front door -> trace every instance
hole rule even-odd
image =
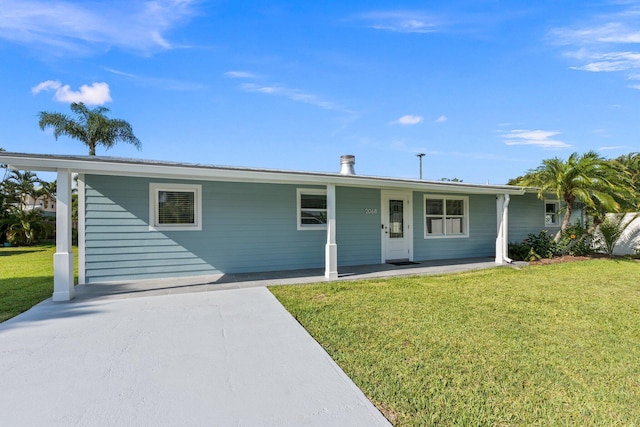
[[[382,245],[383,263],[393,260],[412,260],[413,256],[412,245],[412,212],[410,204],[411,192],[382,191]]]

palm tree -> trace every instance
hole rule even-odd
[[[615,161],[619,163],[627,172],[630,176],[632,182],[635,188],[636,194],[640,193],[640,152],[634,152],[618,157]]]
[[[37,191],[37,196],[43,198],[46,206],[50,205],[53,201],[54,203],[56,199],[57,183],[57,179],[51,182],[40,180],[41,187]]]
[[[19,205],[19,210],[25,210],[27,207],[27,200],[31,199],[33,205],[34,205],[38,196],[35,185],[40,182],[36,174],[29,171],[21,172],[18,170],[12,170],[5,182],[5,186],[9,193],[12,194],[15,200]]]
[[[126,121],[118,119],[110,119],[104,115],[110,110],[102,106],[89,110],[84,103],[72,103],[70,108],[78,117],[78,121],[60,113],[39,112],[39,126],[42,130],[51,126],[54,130],[54,136],[57,140],[60,135],[65,135],[73,139],[79,140],[89,147],[89,156],[95,156],[97,146],[101,145],[108,149],[120,141],[129,143],[140,149],[142,144],[133,133],[131,125]]]
[[[556,158],[543,160],[541,165],[537,168],[529,171],[517,180],[517,185],[536,187],[538,191],[538,198],[544,198],[546,194],[552,193],[565,202],[566,208],[562,225],[560,230],[555,237],[556,242],[560,239],[563,232],[569,227],[571,215],[577,201],[582,203],[587,213],[593,217],[593,225],[589,232],[594,231],[598,224],[602,222],[607,212],[619,212],[627,208],[628,201],[632,199],[633,188],[628,177],[617,164],[602,157],[595,152],[590,151],[582,155],[573,152],[566,161]]]

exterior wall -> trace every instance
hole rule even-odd
[[[433,193],[414,192],[413,196],[414,236],[414,260],[430,260],[475,257],[495,257],[495,249],[497,229],[496,204],[496,197],[492,195],[469,195],[469,236],[462,238],[438,238],[424,239],[425,225],[424,195]]]
[[[149,182],[169,182],[155,179],[86,175],[86,225],[86,282],[166,277],[323,267],[326,232],[322,230],[297,231],[296,222],[297,188],[305,186],[240,183],[183,181],[202,185],[203,221],[202,231],[149,231]]]
[[[337,231],[336,240],[338,247],[338,266],[374,264],[380,263],[381,257],[381,235],[380,190],[374,189],[343,187],[336,187],[336,194],[337,201],[336,214]]]
[[[509,205],[509,242],[519,242],[525,239],[529,233],[538,233],[543,230],[547,230],[551,235],[555,235],[560,229],[560,225],[549,227],[545,227],[545,201],[538,198],[536,193],[528,193],[522,196],[516,196],[512,197]],[[572,223],[580,218],[580,213],[576,212],[572,217]],[[564,214],[561,214],[560,221],[564,218]]]

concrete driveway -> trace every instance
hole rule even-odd
[[[13,426],[147,426],[386,426],[388,422],[314,340],[279,303],[265,287],[118,299],[86,300],[68,303],[54,303],[49,300],[0,325],[0,415],[2,425]]]

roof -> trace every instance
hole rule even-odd
[[[478,184],[358,175],[345,175],[337,173],[312,172],[213,165],[99,156],[59,155],[0,152],[0,163],[5,164],[14,169],[38,171],[55,171],[66,168],[72,172],[99,175],[132,176],[142,177],[220,181],[277,183],[317,185],[333,184],[339,186],[365,187],[387,189],[404,189],[473,194],[508,194],[521,195],[525,193],[525,189],[519,186]]]

